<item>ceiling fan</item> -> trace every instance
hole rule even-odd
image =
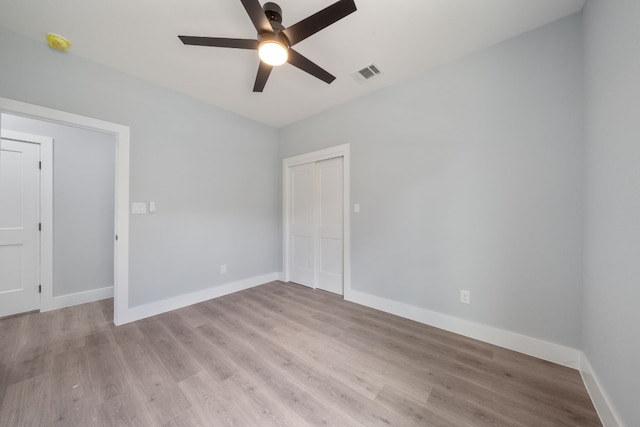
[[[185,45],[220,47],[258,50],[260,62],[253,90],[255,92],[262,92],[273,67],[287,62],[327,83],[331,83],[335,77],[293,49],[294,45],[356,11],[356,6],[354,0],[340,0],[316,13],[286,28],[282,24],[282,10],[276,3],[268,2],[261,7],[258,0],[240,0],[244,7],[257,31],[257,40],[247,39],[188,36],[178,36]]]

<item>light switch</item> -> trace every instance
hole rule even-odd
[[[146,203],[137,202],[133,202],[132,205],[132,214],[146,214],[147,212],[147,207]]]
[[[357,203],[356,202],[353,206],[353,212],[356,213],[360,213],[360,205]]]
[[[156,203],[154,201],[150,201],[149,204],[149,213],[155,213],[156,211]]]

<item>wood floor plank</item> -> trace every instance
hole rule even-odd
[[[52,354],[45,352],[38,352],[38,354],[29,359],[16,361],[11,364],[9,368],[8,384],[10,385],[41,375],[49,370],[52,362]]]
[[[127,385],[126,371],[122,369],[124,362],[116,348],[101,342],[88,345],[84,350],[84,354],[87,358],[89,382],[92,388],[98,401],[103,401],[111,399],[117,396],[124,391]]]
[[[548,408],[544,411],[539,411],[539,405],[537,401],[524,399],[516,395],[505,395],[485,385],[481,385],[460,376],[455,376],[448,373],[441,373],[437,376],[437,384],[433,387],[442,393],[475,402],[491,411],[499,413],[512,420],[514,424],[519,424],[527,426],[548,425],[560,426],[573,424],[575,420],[552,408]],[[586,423],[577,425],[590,425]]]
[[[308,342],[309,334],[314,332],[299,324],[291,321],[278,309],[267,316],[277,326],[268,332],[269,337],[277,339],[283,348],[304,360],[305,364],[311,365],[339,379],[350,387],[369,398],[373,399],[383,386],[383,380],[373,372],[362,368],[362,359],[351,357],[348,351],[330,355],[326,350],[327,343],[325,337],[316,335],[312,344]],[[250,311],[261,313],[265,310],[244,297],[240,304],[234,305],[234,311],[248,322],[252,322],[251,318],[245,315]],[[304,339],[297,338],[297,334],[302,334]]]
[[[280,341],[275,342],[267,338],[263,329],[259,328],[253,336],[253,341],[263,354],[269,355],[269,360],[273,360],[276,365],[286,367],[286,373],[300,384],[312,389],[326,401],[330,403],[332,408],[340,410],[347,416],[352,418],[358,423],[364,425],[400,425],[401,421],[391,412],[382,407],[374,405],[370,399],[365,398],[355,390],[351,389],[344,384],[342,379],[333,378],[318,369],[316,365],[307,364],[284,346]],[[230,306],[225,314],[231,317],[235,317],[238,325],[247,329],[247,333],[254,325],[249,326],[251,320],[245,320],[247,314],[239,311],[238,307]]]
[[[237,371],[237,366],[232,359],[198,335],[182,318],[182,308],[181,310],[164,314],[159,317],[167,329],[177,341],[179,341],[195,360],[205,369],[217,379],[222,381],[234,375]]]
[[[206,425],[207,420],[202,420],[198,414],[197,415],[195,410],[192,406],[191,408],[184,411],[170,421],[163,425],[163,427],[187,427],[202,426]]]
[[[537,376],[532,378],[525,364],[515,369],[507,369],[481,357],[461,363],[457,358],[430,357],[416,349],[410,344],[394,340],[390,337],[378,334],[377,331],[364,331],[354,332],[353,328],[348,327],[349,334],[346,342],[360,350],[372,345],[388,349],[392,355],[380,351],[375,353],[379,356],[387,356],[389,361],[396,360],[404,365],[417,360],[423,360],[429,367],[429,379],[433,385],[438,385],[440,381],[439,373],[448,372],[453,372],[459,377],[472,381],[485,387],[485,393],[496,393],[506,402],[513,402],[513,396],[518,396],[517,402],[520,406],[528,408],[535,407],[541,402],[545,402],[548,412],[554,416],[550,419],[563,419],[567,422],[575,422],[574,420],[587,420],[580,411],[575,409],[573,404],[568,404],[559,397],[567,393],[567,384],[558,384],[554,378]],[[540,380],[551,384],[546,386],[552,393],[541,390]],[[558,403],[565,414],[560,416],[557,410]],[[534,386],[521,388],[522,383]],[[593,415],[593,411],[589,409],[587,413]],[[427,373],[417,374],[415,375],[427,375]]]
[[[407,342],[414,343],[431,348],[436,349],[449,354],[457,354],[462,353],[471,354],[477,357],[493,358],[495,354],[495,348],[489,345],[464,337],[450,333],[444,334],[439,332],[444,332],[436,328],[432,328],[412,322],[404,325],[402,323],[390,322],[388,318],[382,318],[367,313],[361,317],[361,324],[366,327],[375,328],[399,338]],[[454,340],[453,337],[458,337],[458,340]]]
[[[476,383],[485,385],[508,399],[517,398],[516,400],[521,407],[529,407],[533,401],[537,405],[544,403],[548,413],[563,414],[567,422],[580,421],[581,425],[598,425],[600,421],[596,418],[584,386],[581,386],[583,393],[579,393],[573,383],[559,382],[552,375],[538,373],[532,374],[527,365],[523,364],[516,368],[502,365],[494,361],[484,361],[480,363],[476,359],[475,363],[466,363],[458,365],[459,373],[466,378]]]
[[[98,417],[99,425],[107,427],[118,427],[122,426],[141,427],[145,427],[153,425],[157,425],[152,416],[145,410],[140,410],[142,403],[138,395],[130,389],[102,402],[99,404]]]
[[[374,399],[385,384],[385,379],[375,371],[364,366],[361,358],[353,357],[347,353],[333,353],[327,349],[325,342],[319,342],[315,345],[309,346],[297,336],[289,334],[285,329],[281,334],[280,329],[273,332],[279,334],[278,339],[286,350],[294,354],[306,364],[315,367],[325,374],[338,379],[346,385],[367,398]]]
[[[109,329],[114,338],[119,345],[123,344],[144,339],[143,335],[140,331],[138,327],[137,323],[130,323],[116,327],[110,323]]]
[[[224,381],[230,393],[235,396],[243,396],[245,399],[245,405],[251,405],[255,408],[259,408],[262,413],[262,417],[265,421],[265,424],[280,426],[302,426],[309,423],[294,411],[293,411],[273,393],[271,393],[250,375],[240,372]]]
[[[524,365],[527,367],[527,371],[536,376],[546,376],[551,378],[560,383],[564,383],[567,386],[573,385],[584,390],[584,386],[582,378],[577,370],[540,359],[520,353],[515,352],[504,349],[497,349],[494,353],[493,361],[505,366],[505,368],[520,367]]]
[[[198,328],[205,337],[230,354],[235,356],[236,360],[246,374],[250,375],[275,396],[311,425],[333,425],[337,426],[352,425],[350,420],[317,398],[314,391],[292,379],[270,361],[264,352],[250,344],[244,342],[240,339],[227,335],[211,324],[206,324]]]
[[[8,386],[9,386],[10,366],[4,362],[0,362],[0,409],[5,397]]]
[[[0,341],[3,345],[0,346],[0,363],[7,365],[15,360],[17,351],[24,345],[24,342],[27,338],[27,334],[25,333],[27,321],[30,315],[22,315],[20,316],[15,316],[10,318],[6,318],[0,321],[2,328],[0,328]]]
[[[169,372],[175,381],[178,382],[193,375],[203,369],[195,360],[169,332],[164,327],[158,318],[148,318],[138,322],[138,327]]]
[[[433,382],[430,373],[421,368],[416,369],[413,365],[398,360],[392,353],[374,349],[366,343],[357,343],[349,337],[344,335],[334,339],[329,339],[315,331],[309,331],[296,335],[291,334],[288,340],[294,340],[299,349],[305,349],[319,359],[325,360],[332,364],[347,366],[358,366],[361,370],[354,373],[368,379],[363,381],[373,381],[377,383],[389,384],[411,395],[420,396],[426,401]]]
[[[118,327],[112,325],[113,300],[105,300],[54,311],[0,319],[0,425],[5,426],[226,426],[393,426],[478,427],[493,426],[528,427],[601,426],[578,371],[348,302],[336,295],[289,283],[274,282]]]
[[[50,398],[49,376],[45,374],[29,378],[23,381],[9,385],[0,411],[0,426],[39,426],[46,425],[49,421],[45,411],[40,410],[39,406],[32,403],[37,402],[44,407]]]
[[[460,423],[464,425],[485,425],[507,427],[522,427],[526,425],[493,411],[473,401],[468,400],[456,395],[446,394],[440,388],[435,388],[431,393],[427,403],[427,407],[432,410],[457,421],[456,424]]]
[[[31,314],[25,316],[25,323],[20,340],[16,343],[16,347],[13,357],[13,361],[22,362],[35,359],[49,353],[50,348],[53,341],[54,331],[58,329],[63,319],[52,314],[52,312]]]
[[[375,399],[376,403],[380,404],[386,407],[407,419],[407,425],[426,425],[434,427],[448,427],[454,424],[453,420],[437,413],[427,407],[424,403],[420,402],[386,384],[377,395]]]
[[[186,322],[191,328],[196,328],[208,322],[208,318],[197,310],[196,310],[194,306],[188,306],[176,311],[180,313],[179,314]]]
[[[72,350],[64,353],[60,353],[55,356],[51,369],[50,394],[48,413],[53,424],[58,426],[73,425],[90,425],[93,421],[98,419],[97,394],[97,385],[91,380],[87,354],[80,350]]]
[[[183,395],[169,372],[152,349],[146,338],[141,340],[128,342],[119,346],[124,360],[126,360],[127,367],[135,382],[136,387],[143,398],[147,409],[151,414],[157,425],[165,424],[190,407],[189,403]]]
[[[259,417],[255,418],[257,414],[244,411],[232,396],[223,382],[215,379],[206,371],[202,371],[180,382],[179,386],[191,403],[198,418],[212,425],[219,426],[243,426],[258,425]]]
[[[278,291],[277,286],[274,291],[250,294],[249,298],[254,298],[258,301],[266,305],[271,304],[277,310],[286,313],[287,318],[301,326],[330,337],[336,337],[343,334],[343,330],[337,326],[329,324],[313,319],[312,315],[319,312],[306,306],[293,303],[282,293]]]

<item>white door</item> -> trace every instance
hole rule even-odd
[[[39,309],[40,305],[39,290],[39,225],[40,211],[39,200],[40,196],[39,145],[25,142],[1,139],[0,148],[0,317],[23,312]]]
[[[288,189],[288,257],[287,262],[288,280],[303,285],[343,295],[343,157],[329,159],[292,166],[287,169]]]
[[[314,191],[315,183],[315,165],[311,163],[289,168],[290,195],[289,230],[290,247],[289,258],[289,280],[296,283],[315,288],[315,233],[314,226],[315,220],[314,203],[315,195]]]
[[[343,291],[343,157],[316,162],[316,210],[318,214],[317,219],[317,288],[342,295]]]

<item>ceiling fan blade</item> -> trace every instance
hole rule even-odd
[[[273,33],[273,29],[263,10],[263,9],[258,0],[241,0],[244,7],[258,33]]]
[[[253,92],[262,92],[265,86],[269,76],[273,67],[261,61],[260,63],[256,78],[254,85]]]
[[[185,45],[192,45],[230,48],[251,49],[258,49],[258,41],[249,39],[222,38],[210,37],[184,36],[178,36]]]
[[[288,63],[308,73],[329,84],[333,81],[336,77],[332,75],[293,49],[289,49]]]
[[[341,0],[283,30],[283,32],[292,46],[334,23],[357,10],[354,0]]]

